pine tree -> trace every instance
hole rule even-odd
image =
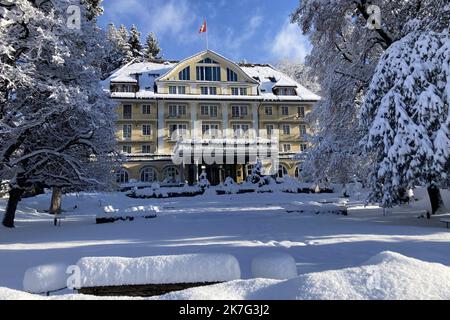
[[[132,58],[138,60],[142,59],[143,54],[142,51],[143,49],[140,40],[141,33],[138,31],[135,25],[132,25],[131,30],[130,28],[130,33],[128,42],[130,47]]]
[[[125,64],[131,62],[133,59],[133,54],[131,46],[129,42],[129,34],[127,28],[122,24],[119,28],[117,34],[117,45],[119,48],[122,55],[123,59],[122,63]]]
[[[146,44],[144,52],[144,59],[148,61],[154,59],[160,59],[161,57],[160,55],[161,49],[154,33],[152,32],[150,33],[149,33],[146,39]]]
[[[415,26],[413,31],[391,46],[381,58],[366,96],[361,118],[368,131],[366,146],[368,152],[376,155],[376,164],[372,172],[372,200],[380,200],[385,207],[402,202],[405,190],[419,186],[428,186],[432,198],[433,187],[449,188],[450,184],[450,39],[449,29],[438,32],[431,30],[421,30]],[[434,204],[433,212],[438,207]]]

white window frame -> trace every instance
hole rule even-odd
[[[173,124],[169,124],[169,138],[175,141],[179,138],[181,137],[185,137],[187,133],[187,124],[181,123],[171,123]],[[175,137],[171,137],[173,132],[177,132],[176,133]],[[171,130],[173,129],[174,126],[175,128],[175,130]]]
[[[152,134],[152,125],[150,124],[143,124],[141,128],[142,137],[143,136],[151,136]],[[149,132],[148,133],[146,129],[143,128],[149,128]]]
[[[271,106],[265,106],[265,115],[268,116],[272,116],[273,114],[273,107]]]
[[[131,120],[133,117],[133,106],[130,104],[124,104],[122,107],[122,118],[127,120]],[[125,114],[125,107],[129,107],[129,112],[130,110],[129,117],[126,117]]]
[[[122,138],[125,139],[131,139],[132,137],[132,125],[130,124],[124,124],[122,127]]]
[[[281,115],[284,116],[288,116],[289,114],[289,107],[287,106],[281,106]]]
[[[282,125],[283,135],[291,135],[291,126],[288,124],[284,124]]]
[[[142,114],[145,115],[150,115],[151,113],[151,105],[149,104],[143,104],[142,107]]]
[[[290,152],[292,151],[292,147],[291,144],[287,143],[285,144],[283,144],[283,152],[286,153]]]
[[[131,154],[132,152],[132,146],[130,145],[122,145],[122,153],[127,154]],[[128,150],[125,150],[126,149]]]
[[[141,153],[144,154],[150,154],[152,153],[151,149],[151,145],[149,144],[145,144],[141,146]],[[148,152],[144,152],[144,148],[148,148],[148,150],[147,150]]]

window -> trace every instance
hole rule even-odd
[[[306,125],[300,125],[299,127],[299,131],[301,136],[305,136],[307,134],[307,130]]]
[[[298,117],[304,118],[305,116],[305,107],[301,106],[299,107],[298,108]]]
[[[240,117],[247,116],[248,114],[248,107],[246,106],[232,106],[232,117]]]
[[[178,117],[184,115],[186,115],[186,106],[184,105],[169,105],[169,117]]]
[[[306,151],[307,147],[307,145],[306,144],[302,144],[300,145],[300,149],[302,152]]]
[[[142,135],[145,136],[151,136],[152,133],[151,126],[150,124],[146,124],[142,125]]]
[[[278,95],[285,96],[295,96],[296,94],[296,92],[294,88],[279,88],[277,92],[278,92]]]
[[[215,87],[201,87],[201,94],[204,95],[217,95],[217,88]]]
[[[141,182],[152,182],[156,181],[157,177],[157,173],[156,173],[155,169],[154,169],[150,167],[146,167],[141,170],[140,179],[141,177]]]
[[[247,88],[243,88],[233,87],[231,89],[231,94],[236,96],[241,95],[247,95]]]
[[[132,119],[132,105],[123,105],[123,119]]]
[[[124,169],[119,169],[121,170],[116,173],[116,182],[119,183],[128,183],[129,181],[129,173]]]
[[[178,182],[180,179],[180,177],[178,169],[175,167],[169,167],[164,170],[164,180],[167,182]]]
[[[274,125],[266,125],[266,129],[267,137],[269,138],[273,135],[274,129]]]
[[[282,127],[283,131],[284,136],[285,135],[289,135],[291,134],[290,125],[283,125]]]
[[[169,86],[169,94],[177,94],[177,87],[175,86]]]
[[[186,87],[184,86],[178,86],[178,94],[186,94]]]
[[[151,150],[151,145],[142,145],[141,152],[141,153],[145,154],[149,154],[152,153]]]
[[[126,154],[131,154],[132,152],[132,147],[129,145],[123,145],[122,148],[122,152]]]
[[[202,134],[203,138],[218,138],[219,125],[217,124],[202,124]]]
[[[279,178],[283,178],[284,176],[288,175],[288,171],[286,167],[282,165],[279,165],[278,176]]]
[[[283,152],[290,152],[291,150],[291,144],[283,144]]]
[[[142,114],[146,115],[150,115],[151,113],[151,106],[149,105],[143,105],[142,108]]]
[[[285,116],[289,115],[289,107],[285,106],[282,106],[281,108],[281,112],[283,116]]]
[[[273,114],[273,108],[270,106],[266,106],[265,109],[265,115],[268,116],[272,116]]]
[[[200,64],[218,64],[218,63],[210,58],[206,58],[198,62]]]
[[[179,80],[190,80],[190,66],[187,67],[180,72],[179,73]]]
[[[183,137],[185,137],[187,132],[187,125],[185,124],[170,124],[169,127],[169,138],[174,141],[178,140],[178,138]]]
[[[218,108],[219,107],[215,106],[202,105],[201,108],[201,114],[202,116],[217,117],[218,112]]]
[[[184,86],[169,86],[169,94],[186,94],[186,87]]]
[[[200,81],[221,81],[221,69],[220,67],[206,66],[197,66],[196,68],[196,72],[197,80]]]
[[[249,125],[247,124],[233,124],[232,129],[233,127],[234,137],[238,138],[241,137],[248,137],[249,127]]]
[[[131,139],[132,135],[132,128],[131,124],[126,124],[124,125],[123,126],[123,139]]]
[[[233,82],[237,82],[238,80],[237,74],[233,71],[231,69],[227,68],[227,81]]]

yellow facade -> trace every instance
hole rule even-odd
[[[178,180],[195,180],[201,168],[194,168],[195,172],[186,173],[187,167],[173,164],[170,157],[177,142],[170,136],[173,130],[188,131],[188,138],[196,141],[204,139],[236,139],[238,134],[241,139],[271,138],[270,132],[277,135],[279,141],[280,175],[296,175],[297,162],[292,156],[299,153],[306,147],[305,133],[310,133],[305,119],[318,99],[304,99],[294,95],[287,97],[277,96],[275,87],[268,92],[267,87],[272,82],[281,87],[285,86],[288,93],[294,80],[283,78],[270,66],[246,67],[246,71],[236,64],[211,51],[206,51],[168,67],[169,71],[155,78],[153,84],[154,92],[150,84],[144,91],[140,86],[146,74],[142,73],[134,82],[131,75],[122,80],[111,80],[111,91],[115,93],[113,97],[117,102],[117,136],[119,149],[125,153],[129,160],[124,166],[126,178],[122,176],[121,182],[132,180],[147,182],[155,180],[161,181],[175,175]],[[232,167],[234,179],[241,181],[246,178],[252,164],[246,163]],[[261,79],[264,74],[272,70],[276,76]],[[117,87],[133,88],[125,93],[118,92]],[[251,67],[262,73],[253,76]],[[210,129],[210,136],[202,131]],[[312,98],[318,97],[311,94]]]

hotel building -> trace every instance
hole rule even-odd
[[[238,64],[210,50],[206,50],[179,62],[160,61],[127,64],[105,80],[112,99],[117,102],[117,135],[119,150],[125,154],[127,161],[117,176],[119,182],[139,181],[144,182],[163,181],[167,183],[180,182],[196,183],[200,171],[205,170],[212,184],[218,184],[230,175],[236,182],[244,181],[251,172],[255,157],[245,153],[237,162],[239,146],[264,146],[277,147],[277,152],[269,153],[269,158],[275,156],[277,161],[263,161],[264,169],[281,177],[287,175],[298,176],[298,155],[308,147],[305,137],[309,130],[305,118],[320,97],[316,95],[270,65],[250,64]],[[198,158],[184,163],[174,163],[174,153],[181,148],[183,157],[187,149],[197,143],[202,148],[207,149],[214,145],[216,149],[222,147],[235,153],[235,157],[213,163]]]

